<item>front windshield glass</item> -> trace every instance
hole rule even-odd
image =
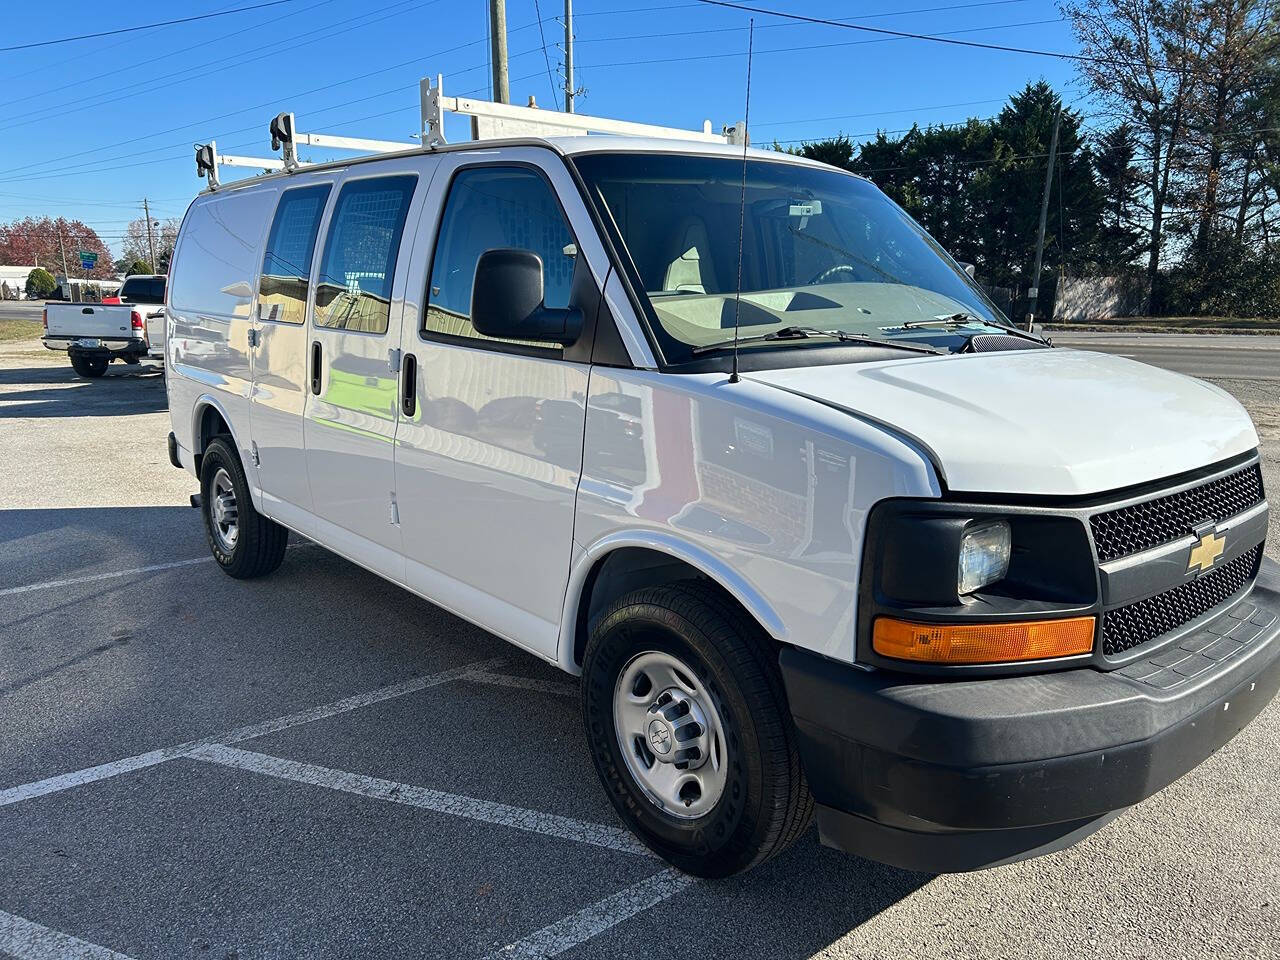
[[[998,326],[1008,322],[970,279],[913,220],[869,182],[842,172],[767,160],[747,162],[745,208],[742,218],[741,305],[735,304],[743,162],[735,158],[680,155],[600,153],[573,158],[591,193],[613,220],[634,265],[659,328],[656,332],[667,362],[676,363],[717,352],[717,345],[732,339],[736,311],[742,339],[784,332],[780,338],[755,341],[743,349],[781,348],[801,350],[840,342],[817,335],[792,335],[790,328],[840,332],[879,340],[934,341],[945,328]]]

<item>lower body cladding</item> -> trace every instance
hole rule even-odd
[[[1118,672],[1086,668],[1027,676],[938,682],[839,665],[796,649],[784,650],[781,663],[807,778],[815,798],[820,835],[825,844],[903,868],[932,872],[976,870],[1068,847],[1198,765],[1231,739],[1262,711],[1280,687],[1280,565],[1264,559],[1253,592],[1193,631]]]

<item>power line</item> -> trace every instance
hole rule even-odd
[[[551,67],[543,25],[544,21],[540,9],[540,0],[534,0],[535,12],[541,43],[542,52],[546,66],[547,77],[552,97],[549,102],[554,105],[557,101],[557,91]]]
[[[238,36],[242,34],[259,30],[266,26],[303,13],[312,13],[318,8],[338,1],[336,0],[319,0],[321,1],[302,10],[297,10],[253,24],[247,27],[208,39],[149,59],[147,64],[151,65],[161,60],[170,59],[184,53]],[[122,73],[133,73],[137,71],[137,63],[131,63],[123,67],[77,79],[53,88],[30,94],[7,101],[0,105],[7,107],[31,100],[48,96],[73,87],[80,87],[92,81],[101,80]],[[46,117],[50,111],[46,104],[39,112]],[[149,78],[146,83],[150,84],[155,82],[155,78]],[[22,118],[31,114],[27,113],[18,115]],[[117,94],[121,91],[117,90],[112,93]]]
[[[971,8],[1006,5],[1013,3],[1023,3],[1029,0],[980,0],[980,2],[953,4],[894,11],[860,14],[858,20],[891,18],[929,13],[957,11]],[[667,38],[674,36],[688,36],[747,31],[747,27],[732,26],[708,28],[696,30],[683,30],[676,33],[668,32],[620,37],[588,38],[578,41],[582,43],[595,43],[619,40]],[[790,28],[808,25],[801,21],[789,21],[781,23],[763,24],[758,29]],[[1035,21],[1036,23],[1053,22],[1062,22],[1060,17],[1050,21]],[[846,18],[838,22],[843,23],[853,18]],[[998,29],[994,26],[977,29]]]
[[[93,39],[150,29],[204,20],[295,2],[297,0],[266,0],[268,1],[249,6],[166,21],[152,23],[87,34],[41,41],[5,47],[0,47],[0,52],[9,52],[42,47],[89,39]]]
[[[474,45],[481,41],[473,41],[427,54],[421,55],[366,73],[333,82],[283,97],[274,97],[268,101],[215,116],[192,121],[159,131],[155,131],[137,136],[134,140],[145,140],[234,116],[274,106],[282,99],[297,99],[350,83],[376,76],[434,57],[446,55]],[[49,178],[45,177],[15,177],[11,175],[34,167],[45,168],[50,164],[93,154],[125,144],[116,142],[77,153],[30,163],[0,172],[0,180],[7,182]],[[70,170],[80,166],[92,166],[100,162],[110,162],[122,157],[74,164],[61,170]],[[153,153],[176,147],[183,144],[171,144],[140,152]],[[258,128],[257,124],[229,132],[230,135]],[[131,151],[127,156],[137,156],[139,151]],[[57,174],[60,170],[47,171]]]
[[[838,20],[785,12],[724,0],[697,0],[703,4],[752,13],[774,16],[808,23],[831,26],[903,39],[913,39],[982,50],[1030,55],[1101,65],[1132,65],[1136,62],[1072,53],[956,39],[940,34],[925,34],[894,30]],[[1147,62],[1142,64],[1160,72],[1182,73],[1191,71]]]
[[[6,120],[0,130],[11,130],[23,126],[41,122],[52,112],[67,114],[96,108],[118,100],[122,93],[140,88],[150,88],[159,83],[176,83],[208,79],[207,69],[211,67],[222,70],[254,60],[251,54],[278,49],[279,43],[274,41],[236,53],[234,59],[225,57],[186,67],[170,73],[146,78],[117,88],[95,100],[76,100],[55,105],[42,104],[40,108],[31,110]],[[340,37],[335,28],[358,22],[370,24],[380,22],[408,11],[398,10],[376,19],[369,19],[372,15],[403,6],[413,0],[395,0],[395,2],[360,15],[321,26],[298,35],[291,40],[292,47],[296,47]],[[426,0],[416,5],[425,6],[441,0]],[[310,35],[313,39],[301,41]]]
[[[609,62],[587,65],[592,69],[726,59],[742,57],[741,52],[725,52],[727,53],[691,55]],[[808,44],[754,51],[757,56],[785,53],[810,52],[817,50],[887,42],[900,38],[891,36],[872,40],[846,41],[821,44]],[[1041,25],[1060,22],[1060,18],[1046,19],[959,29],[929,36],[934,39],[945,39],[954,35]]]
[[[855,119],[904,113],[922,112],[932,110],[1006,102],[1007,96],[989,99],[959,102],[909,108],[904,108],[864,113],[800,119],[758,122],[754,125],[756,129],[767,126],[788,125],[802,123],[813,123],[836,120]]]
[[[81,156],[88,156],[109,149],[113,146],[120,146],[124,144],[108,144],[74,154],[43,160],[26,164],[3,171],[0,175],[6,178],[11,178],[13,174],[37,167],[44,168],[49,164]],[[139,136],[134,139],[145,139],[188,128],[205,123],[210,123],[236,114],[249,112],[266,105],[257,105],[238,111],[234,111],[219,116],[191,122],[180,126]],[[989,5],[1001,5],[1016,2],[1024,2],[1024,0],[985,0],[985,2],[956,5],[949,7],[934,7],[890,13],[873,14],[869,16],[892,16],[928,12],[940,9],[958,8]],[[349,82],[354,82],[407,65],[424,58],[414,58],[413,60],[407,61],[365,74],[293,95],[295,97],[305,96]],[[700,7],[698,3],[683,3],[648,7],[638,7],[605,11],[597,11],[586,15],[596,15],[615,14],[633,12],[643,12],[676,8]],[[346,20],[342,20],[307,32],[294,39],[295,44],[300,37],[304,37],[312,34],[323,33],[329,36],[334,35],[332,31],[334,27],[356,20],[362,20],[367,18],[369,14],[363,16]],[[159,80],[168,80],[180,76],[184,73],[198,73],[204,67],[196,67],[175,73],[166,77],[152,78],[145,82],[149,84]],[[437,56],[452,52],[481,42],[477,40],[470,43],[461,45],[431,54],[426,56]],[[398,2],[377,9],[371,12],[377,13],[403,5],[408,0],[398,0]],[[544,18],[539,18],[538,22],[525,24],[514,29],[512,33],[530,28],[536,25],[541,27]],[[638,39],[642,36],[631,35],[619,37],[596,38],[600,40],[619,40]],[[533,48],[529,51],[525,51],[512,58],[525,56],[540,49],[545,53],[545,44],[539,48]],[[776,51],[759,51],[760,53],[779,52],[793,52],[798,49],[807,49],[805,48],[787,48]],[[266,47],[256,47],[236,56],[241,57],[259,50],[266,49]],[[10,128],[36,121],[33,119],[9,124]],[[713,55],[709,57],[677,58],[678,59],[698,59],[715,58],[720,55]],[[73,164],[70,168],[63,168],[68,171],[88,164]],[[147,152],[159,152],[170,147],[160,147]],[[233,134],[254,128],[242,128],[232,132]],[[975,28],[978,29],[999,29],[999,26],[986,28]],[[604,64],[603,66],[628,65],[626,64]],[[46,176],[41,176],[35,179],[51,179]],[[93,104],[87,105],[82,104],[78,109],[88,106],[93,106]],[[47,112],[43,109],[39,112],[43,115]],[[136,153],[130,153],[130,157],[136,156]],[[431,4],[439,0],[429,0]],[[379,19],[387,19],[394,14]],[[217,61],[225,65],[226,61]],[[641,64],[646,61],[634,61]],[[647,61],[650,62],[667,62],[665,61]],[[877,41],[860,41],[864,42],[879,42]],[[33,178],[17,178],[23,180]],[[670,36],[681,34],[666,34]],[[46,172],[59,172],[46,170]],[[119,169],[119,166],[111,169]],[[172,146],[177,147],[178,143]],[[551,20],[555,18],[545,18]],[[205,64],[209,66],[214,64]]]

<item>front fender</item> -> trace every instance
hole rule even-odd
[[[557,661],[561,668],[576,675],[581,672],[574,655],[578,613],[589,574],[599,561],[617,550],[625,548],[641,548],[664,554],[688,564],[728,591],[773,638],[780,641],[787,641],[787,628],[778,613],[758,589],[720,558],[703,547],[666,532],[654,530],[635,529],[616,531],[601,538],[579,553],[571,568],[562,615]]]

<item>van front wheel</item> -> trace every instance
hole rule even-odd
[[[589,748],[606,792],[623,820],[652,850],[683,871],[703,877],[724,877],[746,870],[787,848],[809,824],[813,804],[798,758],[793,727],[773,647],[757,624],[717,590],[696,580],[639,590],[619,599],[599,618],[589,640],[583,663],[582,703]]]
[[[274,571],[283,560],[288,540],[287,529],[257,512],[253,504],[240,460],[228,439],[220,437],[208,443],[201,462],[201,505],[211,552],[224,572],[238,579],[256,578]]]

